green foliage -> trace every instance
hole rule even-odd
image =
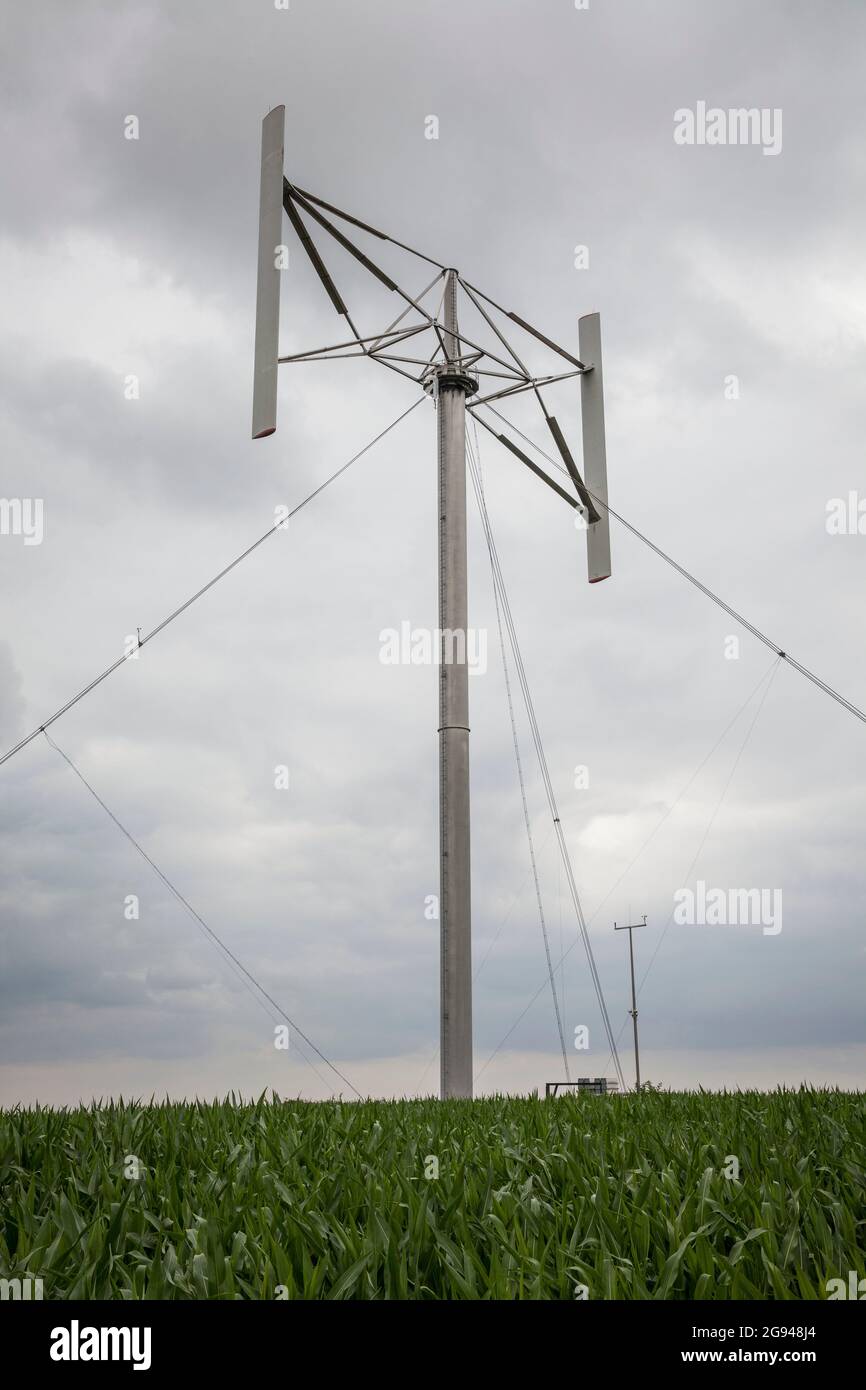
[[[826,1297],[826,1280],[866,1270],[866,1096],[803,1089],[727,1094],[653,1092],[609,1098],[571,1095],[553,1100],[499,1097],[475,1101],[317,1103],[270,1101],[148,1105],[122,1102],[69,1111],[18,1108],[0,1113],[0,1277],[43,1277],[45,1298],[186,1299],[573,1299],[580,1284],[591,1298],[808,1299]],[[424,1177],[427,1156],[438,1158],[438,1177]]]

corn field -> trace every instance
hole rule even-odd
[[[866,1095],[803,1089],[770,1093],[648,1093],[623,1096],[344,1103],[281,1101],[146,1104],[121,1102],[66,1111],[27,1107],[0,1112],[0,1278],[41,1278],[46,1299],[760,1299],[824,1299],[828,1279],[866,1272]]]

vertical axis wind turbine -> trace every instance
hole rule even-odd
[[[440,868],[440,1016],[441,1098],[473,1097],[467,551],[466,524],[466,411],[582,517],[587,535],[588,580],[594,584],[611,574],[600,328],[598,313],[579,319],[579,357],[575,357],[531,325],[466,282],[456,270],[421,253],[290,183],[284,174],[285,107],[274,107],[262,122],[260,205],[252,437],[259,440],[276,432],[278,365],[362,356],[411,380],[434,399],[438,415],[438,464]],[[334,345],[280,357],[279,336],[283,211],[289,221],[337,313],[346,320],[351,337]],[[376,334],[361,336],[301,214],[312,220],[406,306],[394,321]],[[492,404],[528,390],[534,394],[575,491],[574,497],[477,410],[485,406],[501,421]],[[437,268],[433,281],[415,297],[407,293],[326,217],[326,213]],[[541,390],[576,376],[580,378],[584,474],[580,474],[556,418],[547,409]],[[530,373],[489,311],[504,317],[568,364],[569,370],[538,376]],[[495,338],[496,350],[468,339],[458,323],[458,290]],[[433,289],[441,294],[441,308],[432,314],[422,304]],[[426,336],[430,356],[405,356]],[[479,396],[481,377],[490,377],[493,389]]]

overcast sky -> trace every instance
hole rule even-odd
[[[580,314],[602,313],[611,505],[763,631],[857,704],[866,704],[863,614],[866,535],[827,533],[827,503],[866,493],[866,310],[862,4],[609,0],[412,0],[88,4],[54,2],[10,12],[2,47],[3,194],[0,401],[3,499],[43,499],[41,544],[6,525],[1,536],[0,744],[12,746],[122,653],[126,635],[150,629],[411,404],[418,388],[363,361],[280,368],[278,433],[250,441],[260,122],[271,105],[286,103],[286,174],[302,186],[444,262],[575,352]],[[438,1088],[438,926],[424,902],[438,891],[436,669],[380,662],[382,629],[437,626],[435,415],[426,398],[405,423],[50,730],[55,740],[192,906],[361,1092],[424,1093]],[[481,437],[486,496],[548,761],[624,1069],[632,1076],[626,939],[612,924],[648,916],[637,951],[643,1074],[665,1085],[866,1083],[864,859],[866,728],[782,662],[735,623],[616,524],[611,580],[591,587],[571,512],[487,435]],[[65,1102],[107,1094],[328,1094],[341,1083],[273,1046],[274,1022],[41,735],[0,770],[0,1102]],[[545,959],[520,800],[483,533],[470,502],[470,624],[488,634],[488,671],[470,679],[477,1087],[527,1090],[563,1073],[549,988],[515,1024],[545,979]],[[557,960],[578,936],[525,719],[517,715],[550,946]],[[344,329],[288,229],[280,339],[283,353],[341,340]],[[673,923],[674,893],[700,879],[713,888],[780,890],[783,929]],[[557,975],[572,1075],[614,1074],[580,944]],[[678,144],[675,113],[701,104],[766,111],[776,144]],[[401,305],[316,234],[364,332],[386,327]],[[359,240],[413,292],[426,285],[425,266],[359,234]],[[579,459],[579,389],[569,381],[551,401]],[[517,405],[507,413],[546,448],[543,420]],[[530,366],[548,370],[546,350],[520,339]],[[572,1048],[577,1026],[589,1026],[589,1052]]]

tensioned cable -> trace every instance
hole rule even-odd
[[[247,981],[259,991],[259,995],[267,1002],[292,1029],[360,1100],[362,1096],[356,1088],[297,1025],[214,931],[171,881],[109,807],[72,760],[49,735],[47,730],[43,730],[46,740],[64,760],[115,825],[132,845],[174,897],[192,917]],[[309,1063],[325,1085],[329,1085],[313,1065]]]
[[[575,880],[570,856],[563,832],[554,790],[549,772],[514,623],[495,544],[489,526],[485,507],[482,511],[482,522],[486,520],[485,533],[495,572],[499,581],[503,612],[516,669],[549,808],[553,819],[562,860],[601,1015],[615,1061],[618,1077],[624,1089],[625,1084],[601,984]],[[479,1078],[489,1062],[478,1073]]]
[[[426,398],[422,396],[366,445],[306,497],[284,518],[277,522],[197,591],[138,641],[138,650],[156,636],[267,540],[279,530],[284,528],[287,521],[298,513],[410,414]],[[0,766],[5,763],[104,681],[129,659],[125,653],[41,724],[0,757]]]
[[[503,631],[499,590],[491,553],[490,559],[496,619],[510,722],[532,873],[557,1027],[567,1080],[571,1080],[562,1019],[553,970],[547,925],[544,911],[529,813],[511,687],[511,681]],[[470,473],[480,512],[487,516],[477,436],[474,449],[467,429],[466,441]]]
[[[617,512],[605,501],[587,488],[589,494],[595,502],[690,583],[709,598],[739,624],[812,683],[862,722],[866,723],[866,713],[825,682],[815,673],[794,658],[716,594]],[[552,465],[567,475],[567,469],[493,407],[488,404],[487,408]]]
[[[491,552],[490,559],[496,619],[509,716],[532,873],[557,1027],[567,1080],[571,1080],[560,1006],[557,993],[532,833],[511,687],[511,681],[503,632],[498,582]],[[476,432],[475,449],[467,428],[466,441],[469,469],[479,509],[485,521],[485,532],[489,526],[480,462],[480,453]]]
[[[506,624],[530,724],[530,728],[555,829],[560,853],[566,872],[571,896],[602,1018],[609,1040],[613,1041],[612,1030],[580,900],[551,782],[527,683],[525,671],[513,627],[507,595],[503,594]],[[617,1054],[617,1069],[621,1077]]]

